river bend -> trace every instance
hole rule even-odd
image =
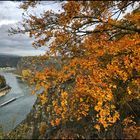
[[[25,119],[27,115],[30,111],[36,99],[36,96],[31,95],[31,92],[28,86],[22,81],[16,77],[13,73],[0,71],[0,75],[3,75],[5,77],[7,84],[11,87],[12,87],[11,91],[6,95],[2,97],[0,97],[0,104],[1,104],[11,99],[12,98],[17,97],[21,97],[16,100],[2,107],[0,107],[0,126],[2,126],[3,131],[6,132],[10,131],[11,130],[17,126],[21,121]]]

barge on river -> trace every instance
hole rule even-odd
[[[6,87],[0,89],[0,97],[1,97],[7,94],[11,89],[12,88],[8,85],[4,86]]]

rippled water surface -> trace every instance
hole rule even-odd
[[[0,104],[4,103],[4,102],[9,100],[10,99],[14,97],[21,97],[16,100],[2,107],[0,107],[0,126],[2,126],[4,132],[7,132],[11,130],[15,127],[23,120],[27,117],[26,116],[30,111],[36,99],[36,96],[31,95],[31,92],[28,86],[14,75],[13,73],[7,72],[0,72],[0,75],[4,75],[5,78],[7,82],[7,84],[11,86],[12,88],[10,92],[6,95],[2,97],[0,97]]]

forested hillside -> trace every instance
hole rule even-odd
[[[19,56],[10,55],[6,55],[0,54],[0,67],[16,67],[18,62],[19,61],[21,57]]]
[[[46,67],[47,65],[48,67],[53,65],[55,67],[60,68],[61,64],[60,63],[60,57],[54,59],[54,57],[52,57],[49,59],[45,59],[45,57],[43,56],[26,56],[24,57],[23,57],[18,61],[17,66],[17,71],[19,74],[23,74],[22,73],[23,70],[27,70],[27,69],[32,71],[32,72],[36,71],[40,71]]]

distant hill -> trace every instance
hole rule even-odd
[[[0,67],[16,67],[18,62],[21,58],[20,56],[12,55],[0,54]]]
[[[18,74],[21,74],[22,72],[22,70],[26,70],[28,69],[32,71],[32,72],[38,70],[36,71],[40,71],[47,67],[51,67],[49,66],[56,67],[58,69],[60,69],[61,66],[60,61],[60,57],[59,57],[56,59],[52,58],[54,57],[48,59],[44,56],[25,56],[27,57],[22,57],[18,62],[17,66],[17,70]]]

